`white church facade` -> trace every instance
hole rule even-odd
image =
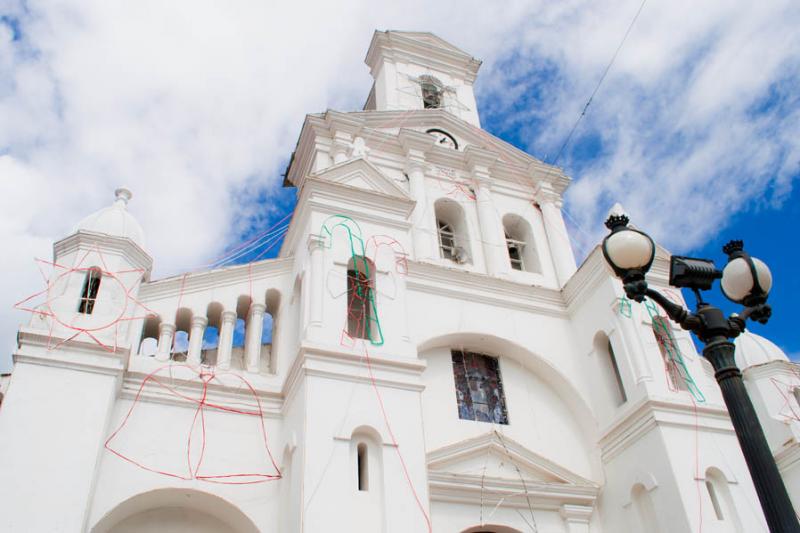
[[[91,531],[494,533],[747,532],[768,531],[711,366],[698,355],[689,336],[652,307],[630,303],[596,247],[578,269],[560,207],[569,177],[481,129],[473,87],[481,62],[430,33],[375,32],[366,57],[374,82],[363,111],[307,115],[284,182],[297,190],[297,204],[277,258],[155,280],[141,227],[126,208],[132,193],[120,188],[113,204],[87,217],[54,246],[53,261],[40,265],[49,275],[42,293],[18,306],[31,312],[30,323],[20,327],[13,368],[0,409],[0,530],[12,532]],[[792,499],[800,504],[800,372],[775,345],[748,332],[737,341],[737,359]],[[667,287],[668,254],[660,249],[648,281],[679,300],[682,294]]]

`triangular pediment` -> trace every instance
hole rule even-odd
[[[375,166],[362,157],[359,157],[337,164],[312,174],[313,177],[329,182],[411,201],[409,194]]]
[[[463,56],[471,57],[466,52],[430,32],[420,32],[406,31],[390,30],[388,32],[391,37],[412,40],[427,45],[450,51],[450,52],[465,55]]]
[[[510,164],[526,167],[532,163],[542,163],[539,159],[480,129],[444,110],[425,110],[424,112],[408,113],[403,117],[403,128],[416,129],[423,131],[433,128],[446,131],[457,138],[460,152],[467,146],[472,146],[497,153],[499,160]],[[397,133],[397,119],[392,114],[379,112],[372,112],[369,116],[364,117],[367,126],[374,129]]]
[[[493,431],[480,436],[440,448],[428,454],[428,467],[430,472],[453,474],[459,476],[478,476],[486,479],[519,481],[521,476],[524,481],[539,484],[558,484],[589,487],[594,487],[593,483],[550,460],[532,451],[510,438]]]

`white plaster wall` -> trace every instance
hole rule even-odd
[[[304,490],[306,500],[304,524],[305,531],[324,531],[343,517],[348,517],[348,530],[368,532],[375,531],[374,503],[365,506],[357,487],[350,438],[356,429],[367,428],[380,436],[384,502],[383,518],[380,531],[391,532],[425,531],[425,523],[388,432],[378,398],[369,380],[366,368],[362,366],[360,370],[353,373],[356,379],[344,381],[320,377],[307,378],[308,396],[308,417],[305,437],[307,449],[305,461]],[[427,513],[427,481],[424,444],[421,425],[419,392],[392,387],[380,386],[381,402],[398,443],[413,486]]]
[[[496,430],[524,445],[529,449],[546,457],[584,477],[591,478],[590,447],[570,410],[551,386],[519,362],[500,353],[488,353],[498,357],[506,402],[509,425],[499,425],[459,419],[458,414],[450,348],[440,347],[421,353],[428,366],[423,377],[426,388],[423,394],[423,415],[428,450],[432,450],[489,432]]]
[[[132,497],[154,490],[175,487],[191,489],[218,496],[232,502],[262,530],[273,530],[277,525],[280,480],[248,485],[232,485],[192,480],[184,480],[145,470],[104,450],[99,459],[96,484],[89,523],[94,524],[118,505]],[[109,444],[113,449],[135,461],[156,470],[188,477],[187,454],[187,440],[196,409],[195,405],[173,405],[139,399],[124,426]],[[206,443],[201,474],[211,475],[237,473],[276,473],[266,454],[261,430],[257,417],[227,413],[205,409]],[[265,418],[268,441],[276,462],[281,459],[282,440],[281,422],[275,419]],[[117,402],[110,420],[108,435],[119,428],[131,408],[133,400],[125,398]],[[192,435],[194,441],[192,458],[195,465],[200,452],[201,430],[199,420]],[[238,405],[250,409],[255,405],[251,399]],[[199,396],[200,390],[191,391],[181,390],[185,394]]]
[[[0,467],[4,481],[0,485],[0,531],[82,531],[90,499],[97,461],[102,452],[107,420],[116,385],[116,377],[92,372],[22,363],[16,363],[12,380],[0,413]]]

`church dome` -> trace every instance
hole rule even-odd
[[[118,188],[115,192],[116,199],[112,205],[99,210],[85,218],[74,228],[73,232],[83,231],[106,234],[117,237],[128,238],[140,247],[144,249],[144,233],[142,228],[133,216],[127,211],[127,203],[132,197],[131,191],[126,188]]]
[[[761,336],[746,331],[735,340],[735,358],[737,366],[742,369],[774,361],[788,361],[789,359],[782,350],[769,340]]]

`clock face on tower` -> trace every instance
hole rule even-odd
[[[443,130],[434,128],[425,132],[435,137],[437,145],[456,150],[458,150],[458,144],[454,137],[448,133]]]

